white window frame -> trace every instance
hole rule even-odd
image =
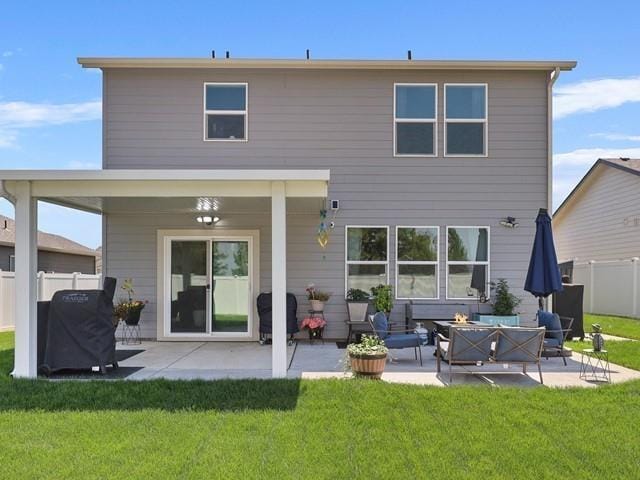
[[[393,156],[396,157],[422,158],[437,157],[438,151],[438,131],[437,127],[438,109],[438,87],[437,83],[394,83],[393,90]],[[402,86],[417,87],[435,87],[434,96],[434,118],[416,119],[396,118],[397,88]],[[397,153],[397,123],[431,123],[434,125],[433,154],[405,154]]]
[[[444,156],[457,158],[474,157],[484,158],[488,157],[488,121],[489,115],[488,92],[488,83],[444,83],[444,108],[443,112],[444,120],[444,136],[443,140],[444,146]],[[447,100],[447,86],[460,86],[477,87],[481,86],[485,88],[485,119],[448,119],[446,106]],[[483,133],[484,153],[480,154],[451,154],[447,153],[447,123],[483,123],[484,125]]]
[[[439,264],[440,258],[440,226],[403,226],[396,226],[395,251],[395,292],[397,300],[439,300],[440,298]],[[435,229],[437,233],[436,242],[437,240],[437,246],[436,250],[437,256],[435,261],[402,261],[398,259],[398,240],[399,238],[398,231],[403,228],[422,229]],[[401,265],[435,265],[436,293],[436,297],[402,297],[398,296],[398,288],[399,266]]]
[[[344,233],[345,238],[344,242],[345,250],[345,274],[344,293],[346,298],[348,287],[348,269],[349,265],[385,265],[385,273],[386,278],[385,283],[389,284],[389,246],[390,242],[389,235],[389,225],[346,225]],[[352,228],[382,228],[386,229],[386,261],[358,261],[348,260],[348,231]]]
[[[203,87],[203,140],[206,142],[248,142],[248,120],[249,104],[248,91],[249,87],[247,82],[204,82]],[[206,98],[207,86],[245,86],[245,110],[207,110]],[[240,139],[220,138],[207,138],[207,115],[211,114],[224,115],[244,115],[244,138]]]
[[[488,284],[491,278],[490,266],[491,252],[491,231],[489,226],[475,225],[461,225],[457,226],[446,226],[446,242],[445,246],[446,252],[445,278],[446,298],[448,300],[466,300],[476,302],[480,297],[450,297],[448,289],[449,265],[485,265],[487,270],[486,298],[490,299],[490,289]],[[448,234],[450,229],[466,229],[464,228],[487,229],[487,261],[450,261],[448,257],[448,240],[449,236]]]

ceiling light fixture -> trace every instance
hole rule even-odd
[[[197,215],[196,220],[198,223],[202,223],[206,225],[211,225],[218,222],[220,218],[216,216],[212,217],[207,215],[205,216],[198,216]]]

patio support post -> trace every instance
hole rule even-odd
[[[27,181],[18,181],[15,185],[15,331],[15,355],[13,377],[35,378],[37,374],[37,200],[31,195],[31,183]]]
[[[285,183],[281,181],[275,181],[271,183],[272,221],[272,377],[277,378],[286,377],[287,371],[286,294],[287,290],[286,281],[286,200]]]

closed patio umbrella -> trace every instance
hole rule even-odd
[[[563,287],[552,235],[551,219],[548,214],[546,209],[540,209],[536,221],[536,232],[528,271],[524,287],[525,290],[531,293],[539,299],[539,306],[542,310],[543,302],[543,298],[548,296],[553,293],[562,291]]]

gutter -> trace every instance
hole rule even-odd
[[[2,197],[6,199],[15,206],[16,200],[15,196],[10,193],[6,188],[4,180],[0,180],[0,197]]]
[[[547,84],[547,178],[547,209],[549,213],[553,212],[552,208],[553,198],[553,115],[553,106],[552,89],[560,74],[560,68],[556,67],[550,74]]]

